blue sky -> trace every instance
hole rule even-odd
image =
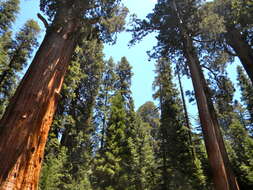
[[[112,46],[106,44],[104,51],[106,59],[112,56],[115,62],[120,60],[122,56],[126,56],[128,60],[132,66],[134,75],[132,81],[132,91],[135,104],[136,109],[147,101],[152,101],[152,85],[154,78],[154,61],[148,61],[148,57],[146,51],[150,50],[156,43],[155,34],[152,34],[143,39],[140,43],[130,48],[128,47],[128,43],[131,39],[131,33],[123,32],[118,35],[118,39],[116,44]],[[38,21],[42,28],[43,24],[38,20],[36,15],[39,11],[39,0],[21,0],[21,8],[20,13],[18,16],[17,21],[13,29],[15,31],[23,25],[25,21],[32,18]],[[154,7],[156,0],[123,0],[123,2],[128,8],[131,14],[135,13],[139,18],[145,18],[146,15],[151,12]],[[234,83],[236,83],[236,74],[235,70],[238,61],[227,68]],[[188,109],[191,118],[196,118],[197,112],[196,105],[188,104]],[[184,87],[184,90],[192,90],[192,84],[190,80],[184,77],[183,83]],[[44,36],[44,31],[40,37],[39,41],[43,41],[42,40]],[[237,91],[237,99],[240,97]]]

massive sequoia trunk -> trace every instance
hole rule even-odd
[[[196,98],[198,107],[201,124],[202,128],[209,161],[211,168],[213,176],[214,185],[216,190],[238,190],[239,188],[234,177],[233,173],[229,167],[228,159],[222,137],[220,133],[218,124],[216,121],[214,114],[214,110],[212,110],[212,102],[208,93],[208,88],[197,56],[192,41],[188,35],[184,35],[184,47],[185,51],[184,52],[187,59],[191,75]]]
[[[44,150],[49,130],[59,97],[61,88],[66,70],[72,54],[76,45],[76,39],[80,21],[79,18],[80,13],[75,12],[73,8],[63,6],[58,11],[52,25],[48,30],[43,42],[38,51],[30,67],[22,80],[3,117],[0,122],[0,190],[32,190],[37,189],[40,170],[42,162]]]
[[[200,119],[204,137],[205,143],[212,172],[213,176],[214,185],[217,190],[229,190],[229,185],[225,168],[223,159],[221,154],[214,127],[214,124],[212,120],[211,114],[208,108],[208,103],[204,89],[204,83],[205,83],[197,57],[194,56],[195,54],[192,44],[189,40],[185,40],[185,49],[186,49],[185,53],[188,60],[188,64],[190,71],[198,107]],[[192,49],[187,49],[190,48]]]
[[[247,42],[243,39],[241,34],[240,33],[237,29],[231,29],[226,35],[227,42],[233,49],[239,58],[242,64],[250,79],[253,85],[253,50]]]
[[[191,76],[198,108],[200,120],[204,138],[205,144],[212,173],[213,178],[214,186],[216,190],[239,190],[236,180],[232,171],[230,168],[227,154],[222,136],[220,131],[215,112],[209,92],[209,89],[203,74],[198,56],[192,40],[186,28],[187,24],[185,24],[181,18],[180,13],[177,8],[176,1],[172,0],[172,5],[178,20],[183,46],[183,52],[185,57],[186,57]]]

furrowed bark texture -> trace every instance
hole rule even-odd
[[[230,29],[226,36],[228,44],[231,46],[239,58],[242,64],[250,79],[253,85],[253,50],[250,46],[242,37],[242,36],[239,31],[235,29]]]
[[[214,124],[208,105],[208,99],[204,90],[207,85],[200,67],[200,64],[191,40],[189,36],[185,36],[184,42],[185,50],[185,55],[188,61],[188,65],[190,70],[191,75],[197,103],[198,107],[201,124],[202,129],[209,161],[213,177],[214,186],[216,190],[230,190],[230,187],[224,162],[222,155],[217,138]]]
[[[38,51],[31,65],[18,88],[0,123],[0,190],[33,190],[37,189],[39,176],[47,137],[56,107],[64,77],[66,71],[72,54],[76,45],[76,39],[74,38],[79,28],[79,18],[74,11],[66,7],[59,10],[49,31],[46,35],[43,42]]]

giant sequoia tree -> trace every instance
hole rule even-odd
[[[192,80],[199,112],[201,124],[210,165],[212,170],[214,185],[216,189],[224,190],[225,189],[238,189],[237,183],[229,165],[229,161],[219,127],[215,111],[212,102],[211,97],[201,66],[199,56],[201,52],[197,50],[197,45],[194,41],[199,35],[198,15],[196,14],[200,4],[200,1],[180,1],[168,0],[166,1],[162,0],[157,3],[153,13],[149,14],[145,21],[136,20],[137,24],[134,29],[134,41],[141,39],[151,31],[157,30],[159,33],[157,37],[158,43],[154,50],[153,57],[165,56],[165,57],[169,56],[173,60],[182,57],[186,62],[188,66]]]
[[[157,75],[154,82],[154,86],[157,92],[154,94],[154,98],[159,100],[160,105],[161,115],[158,139],[159,146],[158,159],[158,169],[161,170],[162,177],[161,182],[162,189],[204,189],[204,183],[200,168],[197,168],[196,161],[192,153],[190,144],[191,140],[187,130],[188,130],[186,126],[184,126],[184,116],[182,113],[183,107],[181,102],[179,98],[179,94],[175,88],[174,84],[172,82],[172,75],[171,66],[167,59],[161,59],[157,62],[155,71]]]
[[[52,22],[49,24],[42,18],[47,28],[46,35],[27,72],[15,93],[0,123],[1,130],[0,133],[0,151],[8,152],[8,154],[1,154],[0,159],[1,164],[0,169],[0,188],[5,189],[37,189],[38,181],[43,155],[44,149],[48,133],[57,104],[65,73],[72,54],[77,44],[79,37],[86,35],[92,30],[97,34],[97,37],[107,41],[111,41],[113,32],[122,30],[124,22],[124,18],[127,12],[126,9],[120,6],[120,1],[90,1],[80,0],[70,1],[64,0],[60,1],[48,0],[41,0],[41,10],[47,14]]]

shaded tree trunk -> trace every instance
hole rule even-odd
[[[212,102],[212,98],[211,96],[209,87],[206,85],[204,90],[205,90],[207,98],[209,110],[210,110],[211,116],[214,123],[215,130],[218,143],[219,143],[220,150],[222,155],[226,170],[227,170],[227,174],[231,190],[238,190],[240,189],[238,185],[237,179],[235,177],[234,173],[230,164],[229,158],[226,149],[222,134],[217,117],[217,115],[214,106]]]
[[[102,135],[100,144],[101,146],[100,150],[101,149],[102,150],[104,146],[105,137],[106,129],[106,113],[104,113],[102,123],[102,130],[101,134],[102,132],[101,136]],[[106,91],[106,94],[105,101],[104,105],[107,105],[108,101],[108,95]]]
[[[179,26],[182,37],[183,46],[183,51],[187,61],[191,76],[198,108],[200,120],[204,138],[206,148],[211,169],[213,177],[214,186],[216,190],[239,190],[238,184],[230,166],[228,157],[224,143],[221,133],[212,101],[208,86],[204,77],[203,71],[202,71],[196,50],[193,44],[193,41],[187,32],[187,31],[178,11],[177,6],[175,0],[173,0],[173,6],[178,18],[179,22]]]
[[[186,126],[189,130],[189,131],[191,130],[189,118],[187,108],[185,99],[184,92],[182,84],[181,77],[179,71],[177,72],[179,84],[181,97],[183,105],[184,112],[185,118],[185,122]],[[191,140],[191,133],[189,133],[189,136]]]
[[[76,45],[77,32],[79,28],[79,14],[74,12],[73,8],[62,7],[58,12],[51,27],[49,29],[28,71],[22,80],[5,113],[0,122],[0,164],[0,190],[30,190],[37,189],[39,176],[46,142],[49,130],[58,101],[65,73],[72,54]]]
[[[242,64],[250,79],[253,85],[253,50],[247,42],[243,39],[241,34],[240,33],[237,29],[231,29],[226,35],[227,42],[233,49],[239,58]]]
[[[218,141],[216,132],[215,128],[216,123],[213,121],[212,114],[208,106],[209,102],[208,97],[205,90],[207,86],[204,76],[201,70],[199,61],[194,48],[193,43],[189,36],[185,33],[183,41],[185,50],[184,52],[187,59],[192,79],[193,85],[195,91],[195,95],[198,107],[201,124],[209,161],[211,169],[213,175],[213,179],[214,185],[216,190],[230,190],[230,182],[228,178],[228,174],[225,166],[221,148]]]

